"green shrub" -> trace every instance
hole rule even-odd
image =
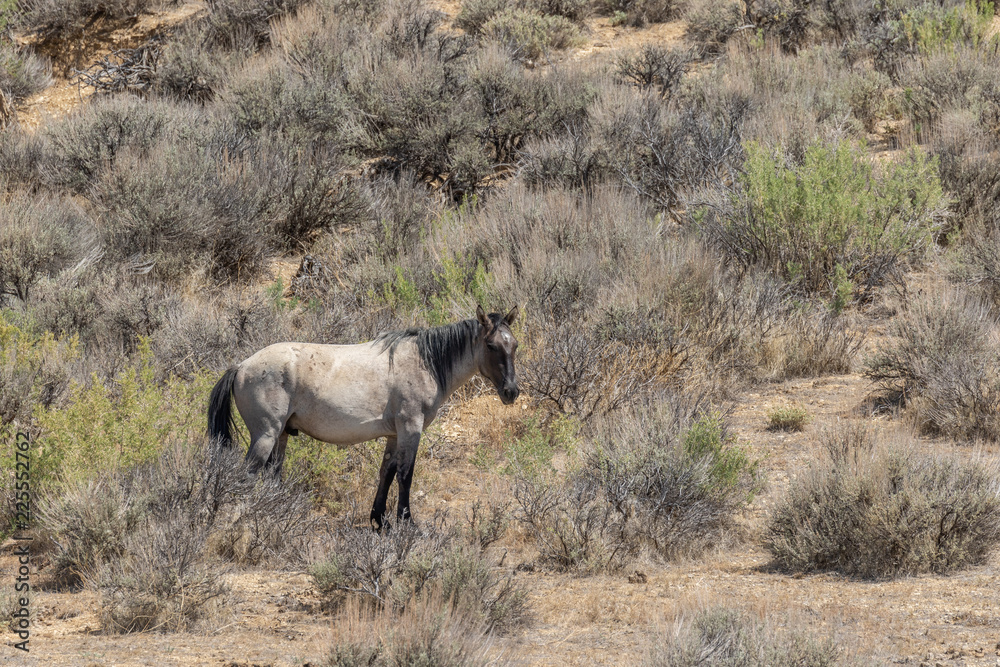
[[[769,429],[773,431],[802,431],[811,419],[806,408],[799,406],[782,406],[771,410],[768,414],[769,422]]]
[[[947,7],[926,2],[902,12],[895,26],[908,49],[924,54],[950,49],[962,43],[975,47],[987,38],[994,13],[994,3],[989,1],[968,0],[964,5]]]
[[[530,416],[520,425],[516,433],[508,431],[501,443],[502,453],[505,462],[502,473],[520,476],[535,477],[552,471],[552,458],[559,449],[570,454],[574,452],[579,423],[571,417],[564,415],[557,415],[545,422],[543,413],[537,412]]]
[[[125,468],[153,460],[160,455],[163,445],[172,437],[195,437],[202,432],[204,418],[201,397],[206,395],[212,381],[212,375],[204,374],[190,384],[174,378],[163,385],[156,382],[150,349],[146,340],[141,347],[138,364],[126,366],[113,380],[105,382],[93,377],[89,386],[73,384],[66,405],[40,406],[32,415],[39,432],[33,464],[33,483],[41,487],[56,480],[87,479],[95,470]]]
[[[46,409],[61,402],[70,385],[69,365],[82,354],[77,339],[73,337],[58,337],[47,331],[40,331],[29,322],[19,320],[11,311],[0,310],[0,426],[6,427],[13,422],[20,429],[28,426],[32,412],[37,409]]]
[[[721,218],[710,214],[701,227],[710,241],[743,266],[763,265],[808,292],[834,295],[842,289],[844,277],[852,284],[855,297],[862,297],[891,278],[898,268],[919,260],[931,243],[942,222],[947,201],[941,189],[936,160],[914,148],[904,158],[877,171],[862,151],[843,142],[831,146],[816,142],[807,148],[802,165],[784,165],[780,156],[752,141],[747,147],[747,159],[739,193],[733,196],[733,212]]]
[[[876,449],[871,456],[838,456],[832,463],[820,465],[800,478],[772,514],[767,527],[767,545],[779,566],[795,571],[835,570],[848,575],[875,578],[905,576],[920,573],[945,573],[983,562],[1000,541],[1000,497],[997,493],[998,470],[995,464],[913,454],[913,443],[903,443],[902,447]]]

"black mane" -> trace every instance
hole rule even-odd
[[[391,368],[396,349],[401,341],[415,338],[417,347],[422,361],[434,377],[440,389],[444,390],[456,363],[473,344],[480,333],[482,326],[477,319],[468,319],[456,323],[433,328],[420,329],[415,327],[381,334],[372,342],[381,343],[383,352],[388,351]],[[489,317],[494,326],[498,326],[502,319],[502,315],[490,312]]]

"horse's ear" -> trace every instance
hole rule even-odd
[[[504,318],[505,321],[509,327],[513,326],[517,319],[519,315],[519,306],[515,305],[507,314]]]
[[[477,310],[476,314],[478,320],[485,330],[489,331],[492,328],[492,324],[490,320],[487,316],[481,305],[477,305]]]

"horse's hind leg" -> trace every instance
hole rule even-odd
[[[260,428],[251,428],[251,442],[246,457],[250,473],[255,474],[263,467],[269,464],[274,450],[282,437],[283,425],[279,422],[272,424],[264,425]],[[280,454],[282,460],[284,455],[284,443],[281,443]]]
[[[379,482],[371,513],[370,520],[374,525],[376,529],[381,529],[386,512],[386,505],[389,488],[397,472],[398,462],[396,454],[397,446],[397,437],[389,436],[386,440],[386,444],[379,474]]]
[[[280,479],[280,477],[285,457],[286,448],[289,435],[288,430],[283,430],[277,439],[276,445],[272,449],[264,466],[266,469],[271,470],[275,476]]]

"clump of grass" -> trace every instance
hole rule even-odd
[[[773,409],[768,413],[769,423],[769,430],[778,431],[802,431],[809,422],[811,418],[807,410],[801,406],[781,406]]]
[[[641,664],[645,667],[795,667],[801,665],[833,666],[850,664],[833,638],[817,637],[808,631],[794,626],[778,628],[783,625],[736,608],[720,606],[703,610],[692,618],[679,621],[673,636],[655,643]]]
[[[511,664],[488,634],[466,610],[452,607],[447,600],[437,595],[415,600],[401,611],[387,607],[376,609],[352,602],[333,623],[334,644],[323,664],[328,667],[418,667],[425,665],[440,667],[474,667]]]
[[[827,449],[836,455],[800,478],[769,519],[766,543],[780,568],[805,572],[833,570],[850,575],[869,578],[897,577],[921,573],[946,573],[983,562],[1000,541],[1000,469],[995,462],[913,454],[913,442],[882,443],[867,453],[857,448],[867,441],[846,429],[836,443],[827,438]]]

